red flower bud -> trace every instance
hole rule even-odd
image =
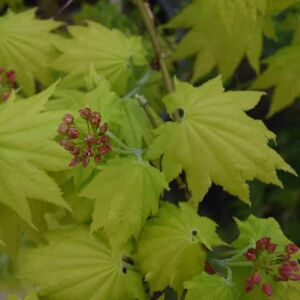
[[[101,121],[101,117],[99,113],[97,112],[92,112],[90,119],[90,120],[93,126],[94,125],[96,127],[98,127]]]
[[[92,112],[90,108],[86,107],[79,110],[79,111],[81,118],[86,119],[84,120],[89,120],[91,116]]]
[[[58,129],[58,133],[62,135],[66,135],[68,131],[68,126],[66,124],[62,123],[62,125],[61,123]]]
[[[271,243],[271,239],[268,237],[264,237],[262,238],[256,242],[256,248],[259,249],[266,249],[269,244]]]
[[[96,139],[94,143],[97,145],[103,144],[102,143],[101,139]]]
[[[274,253],[277,247],[277,245],[272,243],[266,245],[266,250],[270,253]]]
[[[68,113],[64,115],[63,119],[62,119],[65,124],[69,125],[73,123],[74,122],[74,118],[72,114]]]
[[[11,71],[7,71],[6,74],[7,79],[10,84],[11,84],[15,83],[16,79],[15,78],[15,71],[13,70],[9,70]]]
[[[61,144],[64,148],[65,149],[68,151],[73,151],[75,146],[74,145],[73,143],[67,140],[63,140],[62,139]]]
[[[85,140],[88,146],[91,146],[95,141],[94,137],[90,134],[88,134],[85,138]]]
[[[4,72],[4,68],[2,67],[0,67],[0,74]]]
[[[106,146],[101,147],[99,149],[99,153],[100,155],[104,155],[107,151]]]
[[[80,153],[81,152],[79,148],[75,147],[71,150],[71,152],[74,156],[78,156]]]
[[[106,123],[104,123],[101,127],[100,125],[99,132],[101,134],[106,132],[108,128],[108,124]]]
[[[294,253],[298,252],[299,248],[293,243],[291,243],[287,245],[286,248],[286,252],[289,254],[296,254]]]
[[[75,155],[71,161],[70,161],[69,165],[70,167],[74,167],[78,165],[80,163],[80,159],[76,156]]]
[[[299,267],[297,262],[295,261],[289,261],[288,263],[291,268],[295,271],[299,271]]]
[[[109,141],[109,137],[105,135],[104,134],[101,138],[101,142],[106,143]]]
[[[255,284],[259,284],[260,280],[261,282],[261,277],[259,273],[257,272],[255,272],[252,276],[251,278],[252,280]]]
[[[254,282],[253,282],[252,278],[248,278],[246,282],[246,286],[245,290],[247,294],[248,293],[252,290],[254,286]]]
[[[253,248],[249,248],[251,249],[248,249],[246,253],[244,255],[247,259],[249,261],[255,261],[256,259],[256,250]]]
[[[105,145],[106,151],[107,152],[112,152],[112,149],[111,145],[107,144]]]
[[[273,292],[272,285],[270,284],[263,284],[263,285],[262,289],[264,293],[268,296],[272,296]]]
[[[96,163],[100,163],[101,161],[101,155],[96,155],[95,154],[94,159]]]
[[[78,129],[74,127],[69,127],[68,130],[68,134],[71,139],[76,139],[78,137],[79,133]]]

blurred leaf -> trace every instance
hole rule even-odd
[[[111,84],[114,90],[120,93],[124,92],[126,88],[128,80],[133,70],[133,66],[140,66],[146,64],[145,55],[145,51],[142,45],[140,37],[127,37],[119,31],[115,29],[111,30],[101,25],[91,21],[87,21],[87,26],[69,26],[68,29],[72,38],[56,40],[55,44],[62,54],[51,64],[57,70],[67,73],[67,78],[75,73],[79,73],[83,74],[89,70],[91,63],[97,72],[105,77]]]
[[[35,10],[31,9],[21,13],[15,14],[10,11],[4,16],[0,18],[0,66],[6,69],[12,69],[16,71],[16,79],[25,94],[30,95],[35,94],[35,80],[46,86],[53,82],[53,73],[49,66],[50,60],[52,60],[57,53],[51,42],[56,35],[49,33],[61,24],[52,20],[43,21],[35,18]]]

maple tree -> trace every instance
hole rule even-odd
[[[107,9],[112,15],[100,14],[104,24],[97,23],[97,16],[87,4],[82,15],[91,14],[92,21],[73,25],[55,20],[60,15],[44,20],[36,16],[36,9],[17,10],[24,7],[22,1],[0,1],[0,158],[0,280],[0,296],[3,289],[6,299],[108,300],[181,299],[191,300],[212,299],[229,300],[254,299],[297,300],[300,296],[300,249],[285,234],[274,217],[264,218],[263,210],[255,217],[247,207],[247,219],[234,218],[235,236],[229,235],[219,222],[208,217],[202,205],[213,185],[218,185],[226,193],[235,197],[248,206],[256,202],[249,186],[255,181],[284,188],[281,172],[286,176],[297,177],[297,168],[289,164],[276,146],[276,136],[263,121],[253,117],[252,111],[273,88],[268,118],[295,102],[300,95],[299,83],[300,27],[297,22],[290,26],[292,40],[273,53],[265,54],[265,38],[276,44],[284,27],[280,19],[283,13],[299,12],[300,0],[192,0],[163,26],[156,27],[155,11],[147,1],[135,0],[130,7],[137,14],[132,19],[121,12],[121,7],[104,0],[98,7]],[[246,86],[233,85],[239,67],[244,64],[256,74]],[[177,43],[173,43],[176,28],[186,29]],[[77,11],[76,19],[83,19]]]

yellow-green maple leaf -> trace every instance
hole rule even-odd
[[[61,206],[68,207],[62,198],[60,190],[54,181],[45,171],[56,171],[64,169],[67,165],[66,154],[56,142],[52,141],[56,134],[57,126],[61,117],[61,112],[43,112],[44,107],[53,91],[53,86],[47,90],[30,98],[17,101],[12,97],[8,99],[6,103],[0,106],[0,202],[14,211],[27,223],[31,224],[31,213],[26,199],[31,198],[41,200]]]
[[[130,98],[128,99],[122,99],[122,108],[124,115],[122,125],[120,128],[120,132],[119,136],[126,142],[128,146],[133,147],[142,148],[146,145],[150,144],[152,141],[154,136],[152,130],[153,128],[150,122],[143,109],[137,101],[138,100]]]
[[[108,123],[109,127],[109,130],[118,133],[119,137],[125,141],[128,146],[133,147],[142,148],[150,143],[153,138],[152,126],[147,116],[144,111],[140,106],[136,99],[129,98],[127,99],[121,98],[111,90],[109,83],[103,78],[98,78],[97,87],[88,92],[71,89],[58,89],[55,94],[56,100],[49,102],[48,109],[53,110],[62,109],[77,113],[80,108],[87,106],[101,113],[103,121]]]
[[[262,218],[258,218],[252,215],[250,215],[245,221],[241,221],[237,219],[236,221],[240,234],[237,240],[234,241],[233,246],[237,248],[246,248],[252,246],[254,246],[256,241],[264,237],[270,237],[273,243],[277,244],[281,246],[285,246],[291,242],[283,233],[280,226],[277,221],[273,218],[268,218],[266,219]]]
[[[82,91],[73,89],[57,89],[54,95],[55,96],[55,100],[49,102],[47,108],[52,111],[59,110],[65,110],[71,112],[73,112],[75,116],[77,115],[79,110],[84,107],[89,107],[94,110],[100,113],[102,117],[103,122],[107,122],[109,126],[110,130],[112,130],[119,127],[123,116],[122,109],[119,97],[115,93],[111,91],[110,86],[107,81],[103,79],[99,83],[96,88],[91,91],[87,92]]]
[[[187,290],[186,300],[216,300],[214,299],[223,300],[239,300],[237,289],[236,288],[229,278],[228,279],[223,277],[218,274],[214,275],[210,275],[204,272],[203,273],[195,277],[191,280],[186,282],[184,285]]]
[[[296,32],[294,40],[291,46],[286,47],[280,50],[265,60],[268,66],[268,67],[258,78],[254,83],[253,88],[258,89],[265,89],[275,87],[275,90],[272,99],[270,110],[268,115],[271,116],[293,103],[296,99],[300,97],[300,39],[298,36],[298,32]]]
[[[202,245],[210,249],[214,246],[219,245],[223,243],[215,232],[216,224],[208,218],[198,216],[196,212],[186,203],[181,203],[179,208],[174,205],[164,203],[157,216],[146,223],[140,239],[138,242],[138,251],[137,256],[138,266],[145,275],[145,279],[149,282],[150,287],[152,291],[160,291],[170,286],[177,291],[182,291],[183,287],[183,282],[190,279],[203,270],[206,257],[206,253]]]
[[[52,64],[55,69],[69,74],[66,76],[75,76],[72,74],[85,74],[89,69],[92,64],[96,71],[107,79],[111,83],[113,88],[118,92],[122,92],[125,90],[129,76],[130,76],[134,66],[144,65],[146,63],[145,58],[145,52],[139,37],[127,37],[118,30],[111,30],[95,22],[89,21],[86,27],[82,26],[71,26],[67,28],[73,38],[57,40],[55,44],[62,53]]]
[[[168,180],[172,180],[183,170],[185,171],[188,185],[192,193],[192,202],[196,205],[201,201],[213,182],[223,187],[225,191],[239,197],[243,201],[249,204],[249,191],[246,181],[256,179],[266,183],[272,183],[280,186],[282,185],[276,174],[276,169],[283,170],[294,173],[293,169],[272,149],[268,145],[268,140],[274,138],[274,134],[267,129],[261,121],[255,120],[247,116],[246,111],[254,107],[258,102],[262,94],[258,92],[224,92],[221,79],[218,77],[197,88],[185,83],[176,81],[176,89],[174,93],[167,96],[163,100],[166,105],[169,115],[179,108],[184,111],[184,116],[181,122],[168,122],[160,126],[156,131],[157,137],[149,148],[148,157],[152,159],[162,156],[162,166]]]
[[[181,59],[192,55],[196,55],[196,59],[194,67],[193,82],[210,72],[216,65],[226,80],[234,71],[246,55],[253,69],[259,72],[259,60],[262,50],[263,33],[270,38],[276,37],[272,22],[272,16],[282,10],[299,1],[300,0],[272,0],[274,1],[262,0],[194,0],[167,25],[167,27],[177,28],[182,27],[190,29],[178,45],[175,55],[175,59]]]
[[[239,253],[244,253],[247,249],[256,247],[256,241],[264,237],[269,237],[273,244],[274,242],[277,246],[276,250],[283,253],[287,244],[292,243],[283,233],[277,221],[273,218],[260,218],[250,215],[247,219],[243,221],[236,219],[237,226],[240,233],[239,237],[232,243],[232,247],[238,249]],[[241,269],[240,267],[233,267],[232,270],[233,279],[235,284],[235,290],[240,291],[240,297],[237,299],[244,300],[251,300],[253,299],[266,300],[270,298],[263,293],[260,286],[256,286],[250,293],[245,293],[245,283],[254,270],[254,266],[245,266]],[[272,298],[278,300],[295,300],[298,298],[300,289],[300,283],[291,281],[285,282],[281,282],[277,280],[273,276],[269,276],[267,279],[273,288],[273,293]],[[237,255],[235,259],[240,262],[242,258],[247,261],[245,257]],[[296,260],[299,256],[298,254],[294,254],[291,260]],[[260,270],[262,276],[268,275],[261,270]]]
[[[6,300],[23,300],[21,299],[26,300],[37,300],[39,299],[35,293],[31,293],[31,294],[24,296],[26,297],[21,297],[21,298],[18,296],[10,294],[12,295],[10,295],[9,294]]]
[[[51,42],[55,35],[49,32],[58,27],[61,23],[51,20],[43,21],[35,18],[35,10],[32,9],[16,14],[9,12],[4,16],[0,17],[0,66],[8,69],[12,69],[16,71],[16,80],[26,95],[33,95],[35,91],[35,79],[47,87],[53,80],[53,72],[49,66],[49,62],[58,54]]]
[[[127,241],[131,236],[138,237],[141,229],[148,217],[157,213],[160,195],[167,186],[164,175],[155,168],[149,165],[149,163],[132,159],[118,159],[110,164],[91,181],[83,191],[81,195],[89,198],[96,199],[95,208],[93,215],[92,229],[96,230],[102,227],[113,243],[121,244]]]
[[[76,228],[62,229],[50,233],[47,238],[50,244],[27,250],[21,260],[20,274],[22,278],[35,286],[41,295],[53,300],[131,300],[144,300],[145,298],[141,276],[134,267],[126,263],[122,258],[131,254],[130,247],[114,249],[110,247],[108,242],[103,233],[99,233],[96,237],[89,234],[89,228],[84,226]]]

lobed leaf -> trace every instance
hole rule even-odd
[[[219,275],[210,275],[204,272],[184,284],[185,288],[187,289],[186,300],[216,300],[214,299],[223,300],[236,300],[240,299],[238,296],[238,292],[233,282]]]
[[[188,32],[179,43],[174,58],[178,60],[194,55],[196,56],[192,81],[195,81],[206,75],[216,67],[223,76],[225,80],[231,76],[242,60],[246,55],[250,64],[256,72],[259,72],[259,59],[262,52],[263,35],[275,39],[276,36],[271,17],[294,4],[299,2],[299,0],[277,0],[273,1],[263,0],[208,0],[204,1],[200,0],[194,0],[189,4],[165,26],[172,28],[189,28]]]
[[[271,105],[268,116],[271,116],[293,103],[296,99],[300,97],[300,42],[281,49],[273,55],[265,60],[269,67],[257,78],[252,87],[256,89],[267,89],[275,86],[275,90],[272,99]]]
[[[181,171],[185,171],[188,185],[192,193],[191,201],[197,206],[207,192],[212,182],[223,187],[225,191],[240,198],[243,202],[250,203],[249,196],[248,180],[258,179],[266,183],[272,183],[282,187],[281,181],[277,178],[276,169],[285,171],[295,174],[294,170],[272,149],[268,145],[268,141],[274,138],[274,134],[267,129],[261,121],[253,120],[244,113],[255,106],[262,94],[258,92],[224,92],[220,76],[197,88],[185,83],[176,81],[176,89],[174,93],[165,97],[164,101],[170,115],[178,108],[183,110],[184,116],[180,122],[168,122],[160,126],[156,131],[156,137],[148,152],[148,158],[152,159],[162,156],[162,166],[167,179],[172,180],[178,176]]]
[[[12,69],[16,71],[16,80],[26,95],[31,95],[35,93],[35,80],[47,86],[53,82],[53,72],[49,66],[50,61],[58,54],[52,43],[56,36],[50,32],[59,26],[61,23],[51,20],[43,21],[35,18],[35,9],[31,9],[17,14],[10,12],[0,18],[0,66],[6,69]]]
[[[58,300],[80,300],[84,299],[95,300],[99,299],[108,300],[126,300],[145,299],[141,276],[132,266],[127,266],[124,262],[122,258],[130,253],[130,249],[112,249],[103,234],[99,233],[97,237],[90,235],[88,227],[82,227],[63,229],[52,232],[48,235],[49,244],[27,250],[22,257],[20,264],[20,274],[22,278],[37,287],[41,296],[45,296],[49,299]]]
[[[183,287],[183,282],[190,279],[203,270],[206,257],[206,253],[204,246],[209,249],[216,245],[224,244],[215,232],[216,224],[206,217],[199,217],[195,211],[186,203],[181,203],[179,209],[174,205],[165,203],[159,211],[158,216],[147,222],[138,244],[137,260],[140,268],[149,284],[152,291],[159,291],[164,289],[168,286],[172,287],[178,292],[182,291]]]
[[[96,71],[107,79],[115,90],[120,93],[124,92],[129,77],[134,67],[146,64],[145,56],[145,52],[139,37],[127,37],[118,30],[111,30],[101,25],[88,20],[86,27],[82,26],[69,26],[68,29],[72,38],[56,40],[55,44],[61,52],[61,55],[53,61],[52,65],[54,69],[69,74],[66,76],[73,76],[74,73],[79,74],[85,74],[89,69],[92,64]]]
[[[117,159],[110,164],[90,182],[80,195],[96,200],[93,216],[92,230],[103,228],[113,243],[121,244],[125,242],[132,236],[137,238],[147,218],[152,215],[156,214],[158,209],[159,197],[163,190],[167,188],[167,184],[163,175],[156,168],[152,167],[149,163],[132,159]]]
[[[55,138],[57,125],[61,117],[61,113],[43,112],[44,107],[53,91],[54,86],[45,91],[28,99],[24,99],[17,101],[11,98],[1,107],[0,116],[0,202],[14,211],[27,223],[32,224],[29,206],[27,202],[27,198],[37,199],[68,208],[62,197],[61,192],[54,181],[45,171],[58,171],[66,168],[67,162],[65,152],[51,139]]]
[[[273,243],[284,246],[290,243],[289,239],[285,237],[285,236],[280,227],[277,221],[273,218],[268,218],[266,219],[262,218],[258,218],[252,215],[250,215],[247,220],[243,221],[236,219],[235,220],[237,224],[240,234],[237,240],[234,241],[233,246],[237,248],[246,248],[250,245],[255,244],[255,242],[263,237],[270,237]]]

